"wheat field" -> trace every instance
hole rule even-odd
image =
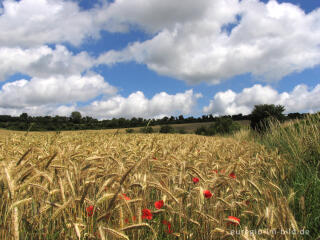
[[[4,131],[0,135],[0,239],[198,239],[289,239],[293,236],[270,233],[270,229],[297,229],[297,224],[288,206],[289,198],[285,198],[277,183],[286,179],[290,166],[277,152],[270,152],[260,145],[250,141],[243,141],[225,137],[208,137],[192,135],[164,134],[134,134],[112,133],[105,131],[93,131],[37,133],[29,133]],[[250,234],[250,229],[258,229],[262,232],[258,235]],[[233,234],[237,230],[244,230],[244,234]]]

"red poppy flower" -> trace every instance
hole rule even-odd
[[[229,174],[229,178],[230,177],[234,179],[236,179],[236,176],[234,172],[233,172]]]
[[[157,158],[155,157],[151,157],[155,160],[157,160]]]
[[[237,225],[241,224],[240,223],[240,219],[236,217],[232,216],[229,216],[228,219],[232,221],[228,222],[228,224]]]
[[[124,219],[125,223],[129,223],[131,219],[133,223],[134,222],[136,221],[136,216],[131,217],[133,218],[126,218]]]
[[[94,210],[94,206],[90,205],[90,206],[86,208],[87,214],[90,218],[93,214]]]
[[[199,182],[199,178],[195,177],[192,179],[194,184],[195,184]]]
[[[120,194],[119,198],[122,199],[124,199],[128,201],[129,200],[131,200],[126,194],[122,193],[122,197]]]
[[[225,170],[220,170],[220,174],[224,174],[225,172]]]
[[[218,170],[213,170],[213,172],[216,172],[214,173],[218,174]]]
[[[155,208],[159,209],[163,207],[164,203],[164,201],[162,200],[160,200],[154,203],[155,207]]]
[[[148,209],[143,209],[142,212],[142,219],[146,219],[151,220],[152,218],[152,214],[150,210]]]
[[[204,190],[203,193],[206,199],[207,197],[208,199],[212,197],[212,192],[211,194],[210,190]]]
[[[165,220],[163,220],[163,223],[165,226],[166,224],[168,228],[167,231],[168,234],[172,233],[171,227],[171,223]]]

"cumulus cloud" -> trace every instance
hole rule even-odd
[[[7,108],[13,108],[34,107],[49,104],[62,104],[75,103],[79,101],[87,101],[99,95],[112,95],[116,93],[117,89],[104,81],[104,78],[100,75],[90,73],[83,76],[79,75],[74,75],[67,77],[59,75],[43,79],[44,78],[33,78],[29,80],[24,79],[12,82],[5,83],[0,91],[0,107]]]
[[[28,113],[30,115],[52,115],[69,116],[72,111],[80,111],[83,116],[91,116],[100,119],[107,119],[123,117],[128,118],[136,117],[153,118],[160,118],[167,116],[182,114],[191,114],[197,103],[197,99],[203,96],[198,93],[194,93],[192,89],[184,92],[171,95],[164,92],[156,94],[150,99],[146,98],[142,92],[138,91],[131,94],[126,98],[120,95],[110,96],[104,96],[104,100],[94,101],[83,106],[78,106],[76,103],[66,104],[69,99],[74,99],[71,95],[65,96],[63,91],[60,95],[51,100],[54,94],[48,93],[46,97],[37,95],[36,97],[28,95],[24,91],[24,95],[20,98],[16,97],[16,104],[9,104],[9,98],[5,104],[0,101],[0,114],[19,115],[24,112]],[[21,80],[20,82],[16,82],[13,86],[6,86],[6,88],[0,92],[0,100],[5,93],[9,97],[9,89],[17,92],[16,86],[26,84],[25,80]],[[56,103],[60,101],[65,103],[61,105]],[[78,96],[76,92],[74,97]],[[16,105],[20,103],[17,107]]]
[[[74,105],[59,105],[61,106],[56,105],[52,105],[48,104],[48,105],[35,106],[31,106],[19,108],[6,108],[0,107],[0,115],[5,115],[18,116],[23,113],[27,113],[32,116],[57,116],[55,115],[63,116],[70,116],[73,111],[76,111],[76,106]]]
[[[165,28],[174,28],[176,24],[185,23],[196,20],[202,16],[211,3],[207,0],[200,0],[196,1],[190,0],[184,0],[182,4],[180,0],[132,0],[128,1],[120,0],[116,0],[107,10],[108,14],[107,15],[109,19],[113,19],[119,25],[135,25],[151,33],[155,33],[161,31]]]
[[[0,40],[0,46],[15,47],[15,46],[24,47],[28,47],[37,46],[48,43],[57,43],[68,42],[74,45],[80,45],[86,37],[98,37],[103,24],[101,17],[107,5],[105,5],[86,11],[81,11],[76,2],[59,0],[24,0],[18,1],[8,0],[4,0],[0,18],[0,27],[1,31]]]
[[[125,61],[134,61],[145,64],[151,69],[162,75],[166,75],[183,80],[191,84],[202,82],[217,84],[226,79],[239,75],[249,73],[263,81],[275,81],[291,73],[314,67],[320,63],[320,8],[307,14],[297,6],[289,3],[279,3],[274,0],[264,3],[257,0],[227,0],[203,1],[196,7],[189,1],[183,5],[179,2],[182,7],[182,14],[161,19],[156,17],[154,21],[149,17],[139,13],[140,10],[134,10],[131,14],[127,14],[129,5],[134,3],[153,13],[157,16],[157,7],[161,11],[162,7],[169,12],[176,7],[177,1],[156,1],[144,0],[124,1],[119,0],[109,7],[110,12],[114,7],[120,19],[139,26],[147,31],[150,30],[157,31],[151,39],[143,42],[136,42],[121,51],[113,51],[103,54],[99,59],[99,63],[112,64]],[[188,20],[183,15],[188,13],[187,9],[195,7],[196,11]]]
[[[129,118],[133,117],[156,118],[161,118],[165,116],[175,115],[180,114],[190,114],[192,111],[194,106],[196,105],[197,99],[201,97],[201,94],[197,94],[193,93],[193,90],[189,90],[182,93],[178,93],[174,95],[170,95],[164,92],[159,93],[155,95],[150,99],[146,98],[142,92],[140,91],[131,94],[126,98],[119,96],[115,96],[105,100],[97,101],[92,102],[91,104],[80,109],[87,114],[91,116],[95,116],[99,118],[103,118],[124,117]]]
[[[80,53],[75,55],[69,51],[65,46],[57,45],[55,49],[45,46],[27,49],[17,48],[8,48],[6,47],[0,48],[0,81],[4,81],[8,77],[16,73],[22,73],[34,77],[46,78],[56,74],[67,76],[79,74],[88,69],[94,64],[94,59],[85,52]]]
[[[209,105],[203,108],[203,112],[207,114],[221,115],[246,114],[250,114],[254,107],[254,105],[263,104],[269,104],[282,105],[285,107],[286,113],[295,112],[316,112],[320,110],[320,84],[316,85],[313,89],[309,89],[306,85],[302,84],[298,85],[290,92],[284,92],[280,93],[270,86],[264,86],[257,84],[249,88],[244,88],[241,93],[236,93],[231,90],[216,93]]]
[[[67,115],[76,109],[87,115],[102,118],[142,116],[146,118],[180,114],[190,114],[200,95],[196,94],[191,90],[173,95],[159,93],[148,100],[140,90],[127,97],[115,95],[116,89],[108,84],[99,74],[89,72],[92,67],[102,64],[110,65],[128,61],[135,61],[162,75],[166,75],[193,84],[204,82],[211,84],[217,84],[229,78],[239,75],[249,73],[263,81],[276,81],[289,74],[320,65],[320,8],[307,14],[297,6],[289,3],[279,3],[274,0],[264,3],[258,0],[184,0],[182,4],[180,0],[117,0],[113,1],[99,0],[97,5],[90,9],[84,10],[80,8],[77,1],[61,0],[3,0],[0,9],[0,81],[4,81],[13,74],[20,73],[30,76],[30,80],[23,79],[5,83],[0,91],[0,114],[17,114],[25,111],[34,115]],[[212,101],[203,110],[207,113],[223,114],[249,113],[255,104],[266,103],[284,104],[288,112],[297,111],[311,111],[319,108],[319,84],[312,91],[304,85],[299,85],[291,92],[279,93],[269,86],[256,85],[237,94],[231,90],[217,93]],[[133,42],[120,51],[112,50],[102,54],[96,59],[85,52],[74,54],[62,45],[68,43],[79,48],[84,41],[99,37],[100,31],[119,32],[129,31],[138,28],[148,34],[149,39],[142,42]],[[102,94],[104,99],[80,107],[76,104],[80,101],[88,101]]]
[[[112,50],[100,56],[99,60],[96,62],[84,53],[79,57],[81,63],[77,62],[75,68],[84,68],[89,65],[88,60],[93,64],[112,64],[125,61],[135,61],[142,64],[146,64],[148,68],[160,74],[183,80],[190,84],[205,82],[212,84],[217,84],[224,80],[239,75],[249,73],[263,81],[275,81],[291,73],[314,67],[320,63],[320,8],[307,14],[297,6],[289,3],[279,3],[274,0],[264,3],[257,0],[201,0],[197,1],[187,0],[182,3],[178,0],[132,0],[128,1],[118,0],[111,3],[104,1],[89,10],[81,10],[76,1],[50,0],[24,0],[18,1],[4,0],[0,15],[0,45],[8,55],[29,50],[38,54],[46,54],[40,51],[48,51],[39,46],[46,44],[61,44],[68,42],[74,45],[79,45],[86,39],[99,37],[100,31],[119,32],[128,31],[137,27],[150,34],[150,39],[142,42],[131,43],[121,51]],[[68,60],[64,59],[59,63],[63,65],[74,66],[74,62],[68,65]],[[24,68],[24,64],[13,62],[19,67]],[[57,68],[53,66],[50,70],[55,72]],[[50,60],[40,60],[43,64]]]

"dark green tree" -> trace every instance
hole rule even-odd
[[[19,116],[19,120],[24,123],[28,125],[30,122],[31,117],[29,117],[27,113],[23,113]]]
[[[289,119],[302,119],[303,118],[303,114],[301,114],[297,112],[295,113],[289,113],[287,117]]]
[[[277,121],[283,122],[286,118],[283,113],[285,110],[284,106],[280,105],[268,104],[262,104],[260,105],[255,105],[255,106],[251,114],[250,121],[251,119],[250,126],[250,127],[260,133],[262,133],[266,131],[266,130],[270,128],[270,121],[279,120]]]
[[[81,122],[82,118],[81,113],[77,111],[75,111],[71,113],[70,117],[72,122],[78,124]]]
[[[22,121],[26,121],[28,118],[28,114],[26,113],[22,113],[19,117]]]

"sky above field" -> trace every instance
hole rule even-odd
[[[256,104],[280,104],[285,106],[286,112],[320,112],[320,0],[261,1],[257,0],[129,0],[67,0],[0,0],[0,114],[19,115],[24,112],[30,115],[53,115],[69,116],[72,111],[80,111],[83,116],[90,116],[101,119],[142,117],[147,118],[161,118],[165,116],[200,116],[206,114],[220,115],[249,114]]]

